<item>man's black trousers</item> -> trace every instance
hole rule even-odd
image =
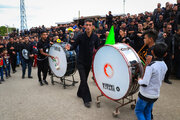
[[[77,94],[77,96],[81,97],[83,99],[84,103],[91,102],[92,101],[90,92],[87,81],[88,79],[88,77],[91,67],[90,65],[86,66],[87,65],[78,64],[78,69],[80,77],[80,83],[79,88]]]
[[[16,65],[17,60],[17,56],[16,55],[12,55],[10,56],[11,62],[11,64],[13,72],[17,71],[16,70],[16,67],[17,63]]]
[[[48,59],[46,59],[41,61],[37,60],[38,72],[38,77],[39,81],[42,81],[41,74],[42,71],[43,75],[43,80],[46,80],[48,70],[48,66],[49,62],[48,64]]]

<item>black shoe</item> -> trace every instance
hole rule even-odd
[[[82,98],[80,95],[77,95],[77,97]]]
[[[8,76],[11,77],[11,75]]]
[[[27,77],[30,78],[34,78],[31,76]]]
[[[40,86],[41,86],[45,85],[41,82],[43,81],[40,81]]]
[[[172,82],[168,80],[165,80],[167,81],[163,81],[168,84],[172,84]]]
[[[48,83],[45,79],[44,82],[47,86],[48,84]]]
[[[151,120],[153,120],[153,114],[151,112]]]
[[[23,79],[26,77],[22,76],[22,80]]]
[[[3,84],[1,82],[0,80],[0,84]]]
[[[6,80],[2,79],[1,81],[4,82]]]
[[[84,102],[85,107],[90,108],[91,106],[90,102],[86,102],[85,104]]]
[[[14,74],[16,71],[13,71]]]

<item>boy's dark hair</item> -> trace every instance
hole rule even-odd
[[[91,19],[86,19],[84,23],[89,22],[93,23],[94,21]]]
[[[156,40],[158,37],[158,32],[154,30],[150,30],[152,29],[146,31],[142,34],[145,36],[146,34],[148,37],[153,39],[155,43],[156,41]]]
[[[153,49],[154,55],[158,58],[163,58],[166,52],[167,52],[167,48],[168,48],[167,44],[160,42],[161,43],[157,43],[154,47]]]

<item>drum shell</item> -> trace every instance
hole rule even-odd
[[[143,73],[143,67],[141,63],[141,61],[138,56],[136,52],[131,47],[126,44],[117,44],[113,45],[106,45],[100,48],[99,49],[97,52],[104,47],[111,47],[117,51],[122,55],[126,63],[126,65],[128,69],[129,79],[128,77],[129,81],[129,86],[127,91],[125,95],[119,98],[115,98],[117,99],[107,96],[109,95],[106,95],[100,87],[97,80],[95,75],[94,68],[95,67],[94,64],[95,60],[94,62],[97,53],[94,55],[92,67],[93,69],[93,75],[95,79],[95,81],[97,85],[97,86],[104,96],[105,96],[110,99],[114,100],[118,100],[128,96],[132,95],[138,91],[139,86],[137,82],[134,80],[139,78],[137,77],[142,77]],[[134,55],[133,56],[133,57],[130,56]]]
[[[76,66],[77,62],[76,52],[74,51],[67,51],[65,48],[66,43],[57,43],[53,44],[50,48],[49,53],[51,56],[51,53],[53,53],[53,51],[52,47],[57,46],[61,48],[61,51],[54,56],[54,57],[57,56],[58,56],[58,57],[60,60],[61,62],[61,59],[65,59],[66,62],[62,64],[68,64],[65,66],[67,66],[65,70],[64,68],[65,73],[62,75],[57,74],[52,67],[50,63],[51,63],[50,61],[52,61],[50,57],[49,59],[50,68],[52,72],[56,77],[60,77],[69,76],[75,74],[75,73],[77,69],[77,64]],[[62,56],[59,56],[57,55],[61,53],[60,52],[62,52],[66,55]]]
[[[138,77],[142,78],[143,77],[144,69],[140,59],[138,55],[132,47],[126,44],[122,43],[120,44],[115,44],[114,47],[116,47],[121,53],[122,51],[122,54],[127,63],[129,68],[130,80],[130,84],[129,89],[127,93],[124,97],[126,97],[134,94],[139,90],[139,86],[137,81]],[[120,45],[123,45],[127,47],[127,49],[130,49],[126,52],[133,52],[135,56],[134,55],[134,59],[130,60],[127,55],[128,54],[124,52],[127,50],[124,51],[122,46],[121,48]]]

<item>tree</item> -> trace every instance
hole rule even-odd
[[[10,33],[17,30],[15,29],[17,28],[9,28],[8,26],[8,31],[6,26],[1,26],[0,29],[0,36],[4,36],[8,34],[6,33]]]
[[[1,36],[5,36],[5,35],[7,32],[7,27],[3,26],[1,26],[0,29],[0,34]]]

